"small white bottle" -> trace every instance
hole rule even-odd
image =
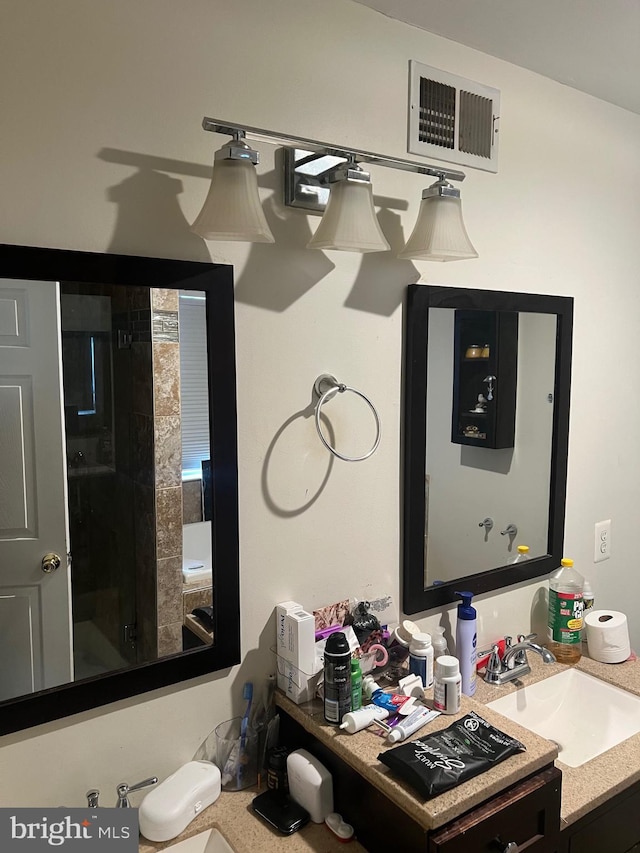
[[[434,629],[432,636],[432,643],[434,651],[434,659],[449,654],[446,640],[444,636],[445,627],[439,626]]]
[[[582,642],[583,646],[586,646],[587,642],[587,635],[585,619],[588,613],[594,606],[594,595],[589,582],[585,579],[583,586],[583,617]]]
[[[457,658],[448,655],[438,657],[435,662],[434,705],[435,709],[445,714],[456,714],[460,711],[461,691],[461,677]]]
[[[427,633],[417,633],[412,638],[410,643],[409,664],[410,673],[417,675],[421,678],[424,688],[432,687],[433,683],[433,668],[434,652],[431,640],[431,636]]]

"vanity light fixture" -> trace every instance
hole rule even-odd
[[[319,225],[307,248],[327,250],[354,251],[363,253],[386,251],[391,249],[376,219],[370,175],[357,165],[354,157],[350,157],[346,164],[338,166],[329,176],[330,192],[326,208]]]
[[[274,243],[274,238],[265,217],[260,201],[255,167],[259,160],[259,153],[246,144],[244,131],[239,128],[228,128],[234,137],[215,153],[213,172],[209,191],[203,207],[192,226],[192,231],[207,240],[241,241]]]
[[[468,236],[462,217],[460,191],[443,177],[423,191],[418,217],[412,233],[404,248],[397,256],[403,259],[421,259],[439,261],[450,261],[479,257]]]
[[[448,182],[464,180],[465,174],[459,171],[381,155],[254,127],[238,125],[205,116],[202,125],[205,131],[231,135],[233,139],[216,152],[212,182],[205,204],[192,227],[193,232],[208,240],[242,240],[250,242],[275,242],[260,206],[255,168],[259,155],[245,142],[245,138],[283,145],[284,166],[284,205],[325,213],[307,248],[361,252],[387,251],[390,247],[376,218],[370,177],[360,164],[372,164],[437,177],[437,182],[423,192],[418,219],[411,235],[399,257],[441,261],[478,257],[469,239],[462,218],[459,190]]]

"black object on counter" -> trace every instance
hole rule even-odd
[[[267,761],[267,787],[272,790],[277,790],[283,793],[288,793],[289,789],[288,783],[287,766],[287,758],[290,750],[283,746],[272,747],[268,752]]]
[[[378,754],[378,759],[427,799],[444,792],[481,773],[515,753],[525,751],[523,744],[494,727],[474,712],[470,712],[444,730],[430,734],[422,738]]]
[[[268,790],[253,799],[252,807],[255,812],[272,826],[285,835],[290,835],[303,827],[310,819],[309,813],[288,795],[282,794],[276,790]]]
[[[327,722],[339,725],[342,721],[343,716],[351,710],[351,670],[350,666],[351,654],[348,642],[343,632],[335,632],[327,637],[324,653],[324,717]]]

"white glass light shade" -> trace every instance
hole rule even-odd
[[[237,159],[215,159],[210,188],[203,207],[191,228],[193,232],[207,240],[261,242],[273,244],[274,238],[265,217],[260,201],[255,167],[249,160]]]
[[[390,246],[383,234],[375,214],[371,183],[363,180],[342,180],[331,184],[329,200],[321,221],[307,248],[362,252],[377,252],[389,250]]]
[[[439,261],[449,261],[479,257],[469,238],[463,222],[460,198],[435,195],[422,199],[417,220],[412,233],[403,249],[397,256],[402,259],[417,259]]]

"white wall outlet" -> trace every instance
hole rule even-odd
[[[594,552],[594,562],[600,562],[609,559],[611,548],[611,519],[595,523]]]

